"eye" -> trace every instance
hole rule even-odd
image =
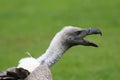
[[[82,33],[82,31],[76,31],[75,34],[78,35]]]

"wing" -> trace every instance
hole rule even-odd
[[[0,80],[52,80],[52,77],[51,72],[48,66],[46,65],[41,65],[37,67],[34,71],[30,73],[26,70],[22,68],[18,68],[14,67],[8,69],[2,72],[0,72]]]
[[[51,72],[48,66],[46,65],[40,65],[31,73],[30,74],[25,80],[52,80],[52,77]]]
[[[13,67],[11,68],[10,68],[2,72],[0,72],[0,80],[24,80],[29,74],[30,73],[26,70],[22,68],[19,68]]]

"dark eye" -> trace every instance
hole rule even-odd
[[[82,33],[82,31],[76,31],[75,34],[78,35]]]

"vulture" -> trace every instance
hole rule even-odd
[[[51,42],[48,48],[43,55],[42,55],[37,58],[30,57],[24,58],[22,58],[19,62],[19,63],[17,67],[13,67],[1,72],[0,73],[0,80],[52,80],[52,76],[51,74],[50,67],[52,67],[61,57],[67,50],[74,46],[81,45],[85,46],[89,46],[98,47],[98,45],[96,43],[92,42],[89,41],[84,39],[86,36],[91,35],[98,34],[102,35],[102,33],[99,29],[95,28],[82,28],[71,26],[65,26],[64,28],[57,33]]]

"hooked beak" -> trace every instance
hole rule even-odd
[[[99,29],[95,28],[89,28],[87,29],[86,30],[88,35],[96,34],[100,34],[102,37],[102,33]]]
[[[85,28],[86,35],[84,37],[89,35],[100,34],[102,37],[102,33],[99,29],[95,28],[87,28],[86,30]],[[89,46],[98,47],[98,45],[94,43],[83,39],[82,45]]]

